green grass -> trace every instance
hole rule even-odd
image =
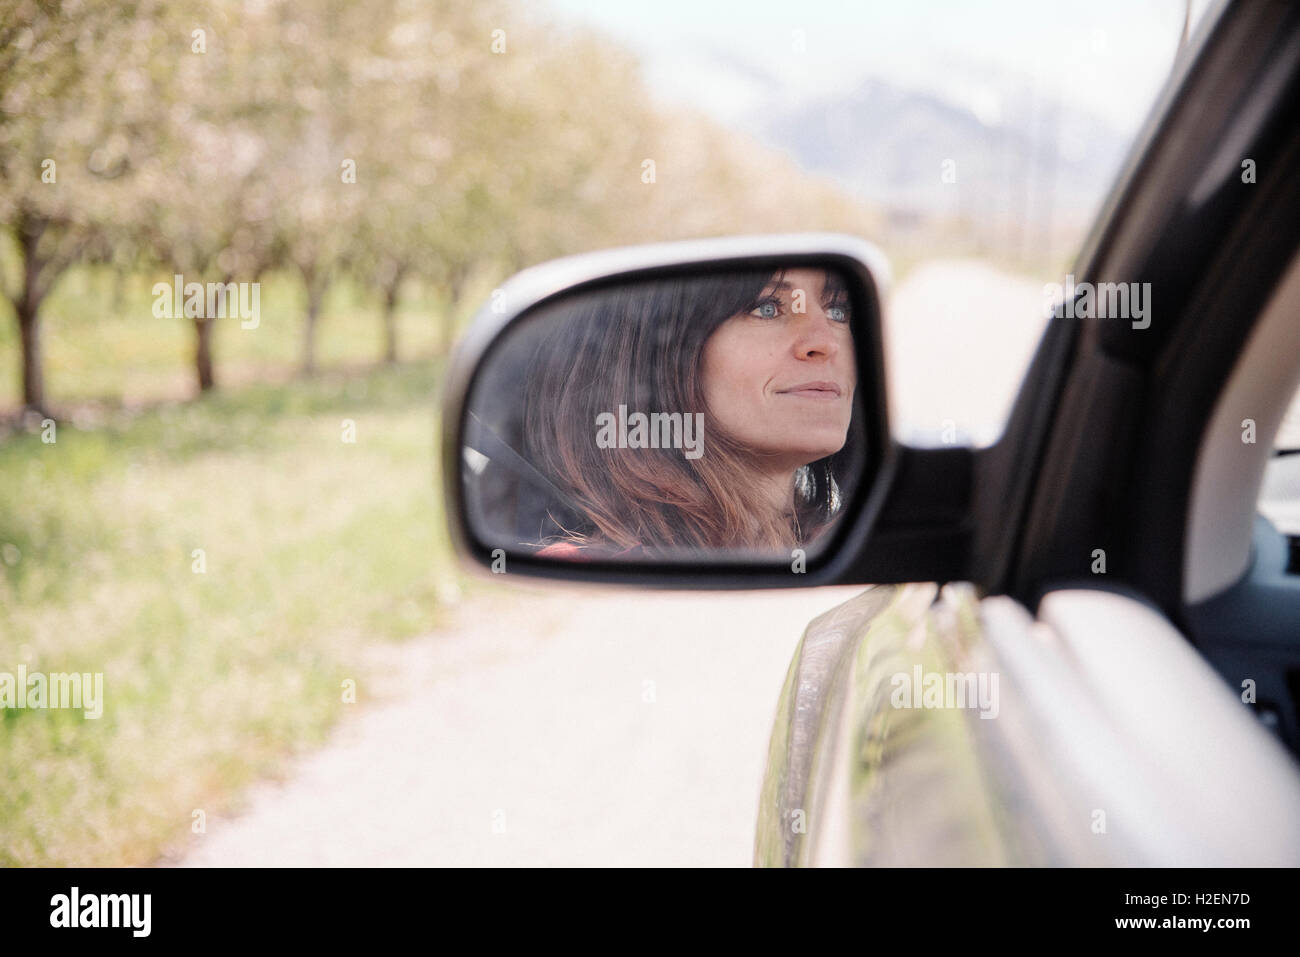
[[[193,402],[160,402],[185,336],[160,334],[144,309],[144,318],[117,317],[87,343],[60,337],[57,309],[50,324],[51,396],[145,397],[143,409],[117,405],[59,424],[56,443],[44,443],[39,433],[16,433],[0,441],[0,671],[104,673],[103,718],[85,721],[81,712],[9,708],[0,712],[0,865],[145,865],[188,834],[195,809],[211,816],[229,809],[241,785],[278,770],[287,754],[316,745],[345,710],[367,700],[367,649],[430,631],[439,622],[439,595],[459,580],[445,540],[435,458],[437,361],[236,389]],[[291,342],[271,325],[251,364],[292,361]],[[322,360],[349,353],[348,337],[322,335]],[[356,680],[358,704],[343,703],[342,683]],[[355,443],[343,441],[345,419],[355,423]],[[206,573],[194,572],[196,549],[203,549]],[[95,289],[66,291],[88,303]],[[126,386],[125,368],[146,387]]]

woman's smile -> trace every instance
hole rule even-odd
[[[842,398],[843,392],[840,386],[833,382],[825,381],[815,381],[802,383],[786,388],[776,390],[779,395],[811,399],[821,401],[834,401]]]

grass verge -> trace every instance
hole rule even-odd
[[[276,771],[287,754],[316,745],[345,710],[345,683],[355,681],[357,701],[366,702],[366,647],[427,632],[438,623],[439,595],[459,582],[444,535],[434,453],[436,366],[429,361],[350,377],[252,387],[190,403],[108,414],[91,429],[60,423],[53,443],[36,434],[17,434],[0,444],[0,672],[103,672],[103,717],[88,721],[80,711],[5,708],[0,714],[0,865],[132,865],[149,863],[197,819],[227,810],[241,785]]]

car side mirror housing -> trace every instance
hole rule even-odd
[[[561,259],[523,271],[493,293],[453,355],[445,380],[442,451],[443,479],[452,538],[459,553],[492,572],[613,583],[712,588],[791,586],[938,578],[965,551],[960,541],[970,504],[970,449],[911,450],[890,439],[882,310],[888,274],[884,257],[868,242],[837,234],[797,234],[689,241],[619,249]]]

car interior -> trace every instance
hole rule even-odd
[[[558,303],[511,327],[484,361],[469,401],[460,467],[473,527],[491,531],[492,544],[510,551],[520,546],[527,550],[567,531],[583,530],[583,512],[571,491],[561,488],[531,460],[525,439],[524,405],[520,402],[521,384],[528,379],[534,358],[556,322],[566,321],[564,303]],[[844,475],[851,477],[841,491],[844,498],[853,496],[853,479],[868,473],[866,428],[860,415],[851,424],[853,438],[844,448]]]

